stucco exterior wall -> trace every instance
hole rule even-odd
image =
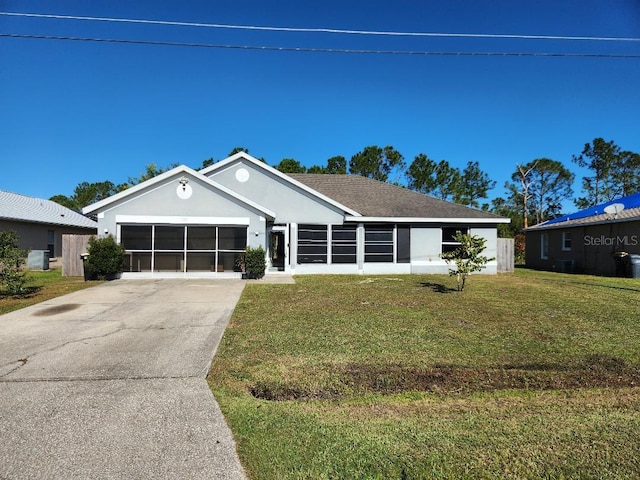
[[[440,258],[442,243],[442,233],[441,226],[423,226],[411,227],[411,273],[448,273],[448,268],[446,262]]]
[[[451,226],[450,224],[443,225],[422,225],[411,227],[411,273],[448,274],[450,265],[440,257],[442,250],[442,227]],[[495,226],[489,227],[477,225],[471,225],[469,229],[470,234],[479,236],[485,238],[487,241],[483,255],[494,259],[488,263],[486,267],[479,273],[488,274],[493,274],[497,273],[497,262],[495,259],[497,253],[497,230]]]
[[[336,207],[321,201],[304,190],[284,181],[280,178],[265,170],[257,167],[248,161],[240,160],[210,173],[208,177],[247,198],[276,212],[275,223],[303,223],[326,224],[342,224],[344,217],[343,212]]]

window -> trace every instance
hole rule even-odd
[[[468,234],[468,228],[464,227],[442,227],[442,253],[453,251],[461,244],[455,241],[454,237],[459,231],[463,234]]]
[[[55,230],[48,230],[47,234],[48,242],[47,246],[48,254],[49,258],[54,258],[55,256]]]
[[[298,246],[297,263],[301,264],[316,263],[327,263],[327,249],[328,242],[327,229],[327,225],[299,225],[298,232]]]
[[[563,232],[562,235],[562,250],[565,251],[571,251],[572,247],[572,242],[571,233],[569,232]]]
[[[332,263],[353,264],[357,261],[357,225],[332,225],[331,258]]]
[[[548,259],[549,253],[549,241],[548,234],[546,233],[542,233],[540,239],[541,240],[540,249],[541,255],[540,253],[540,258],[544,260]]]
[[[394,225],[365,225],[365,262],[394,262]]]

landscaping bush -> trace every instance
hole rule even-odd
[[[89,274],[89,278],[95,279],[106,280],[115,279],[123,270],[125,258],[124,256],[125,252],[124,247],[116,242],[115,238],[111,235],[102,238],[92,237],[89,239],[88,256],[84,263],[84,267]]]
[[[260,278],[264,277],[266,268],[266,251],[260,246],[256,248],[247,247],[245,251],[245,261],[246,271],[248,278],[260,279]]]
[[[0,290],[9,295],[19,295],[27,292],[26,288],[27,278],[24,269],[25,259],[27,252],[18,248],[18,234],[14,231],[0,231]]]

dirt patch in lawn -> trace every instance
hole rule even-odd
[[[521,365],[506,365],[487,368],[445,365],[438,365],[426,368],[417,368],[398,365],[375,366],[363,364],[352,364],[328,367],[332,372],[332,384],[319,388],[313,381],[314,388],[309,388],[304,385],[284,381],[272,382],[259,382],[250,388],[251,394],[256,398],[275,401],[321,399],[329,399],[357,393],[393,394],[412,391],[439,393],[461,393],[484,392],[511,389],[534,390],[556,390],[582,388],[628,387],[640,385],[640,368],[628,365],[624,360],[606,355],[591,355],[572,365],[537,364]]]

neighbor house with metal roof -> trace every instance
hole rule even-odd
[[[439,255],[456,247],[453,237],[457,230],[485,237],[487,241],[486,256],[496,257],[497,225],[510,221],[490,213],[443,201],[400,187],[354,175],[284,174],[244,152],[239,153],[199,171],[180,166],[85,208],[83,213],[97,215],[100,234],[113,234],[128,252],[125,276],[239,276],[238,260],[246,246],[262,247],[267,251],[268,271],[295,274],[328,273],[447,273],[449,267]],[[498,265],[492,260],[484,272],[495,273]]]
[[[48,250],[50,258],[62,257],[62,234],[73,234],[84,235],[97,233],[97,223],[77,212],[49,200],[18,194],[0,190],[0,231],[15,231],[18,235],[20,248],[26,250]]]
[[[574,272],[610,276],[626,276],[629,269],[624,266],[631,256],[640,254],[640,192],[632,195],[607,202],[530,227],[525,229],[526,243],[526,266],[532,268],[569,273]]]

